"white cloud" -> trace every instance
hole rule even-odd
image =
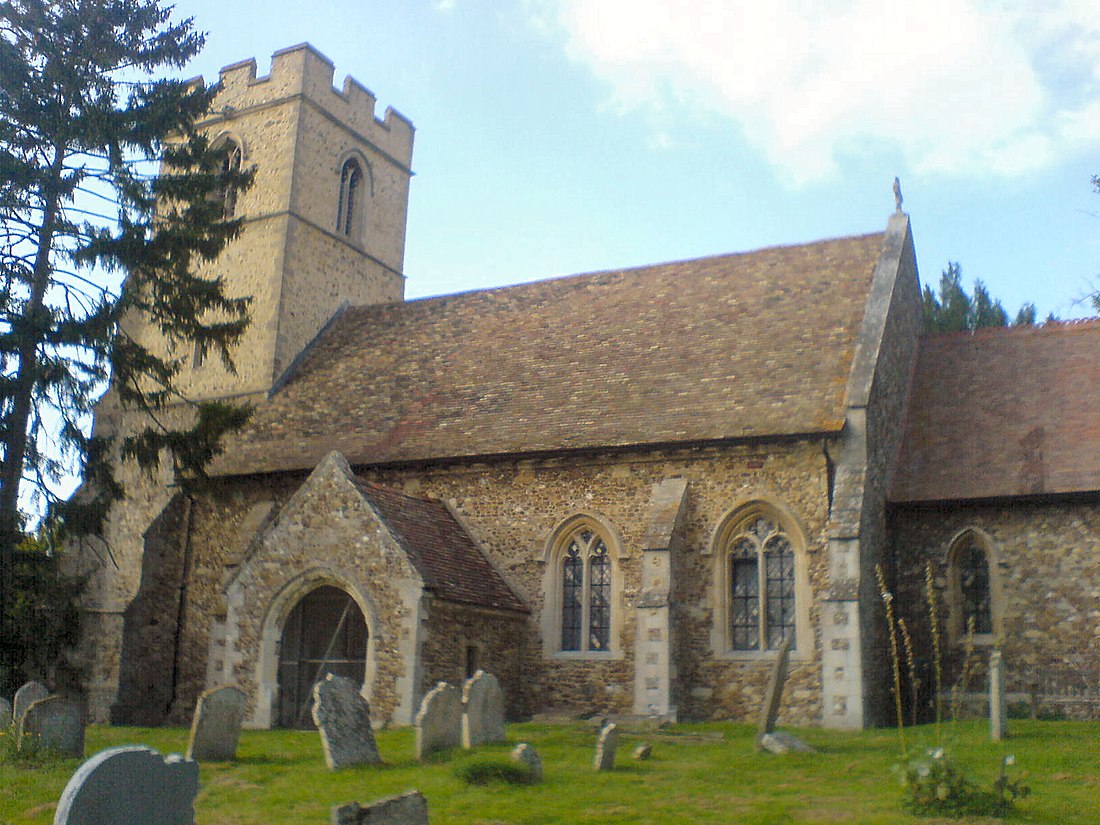
[[[453,11],[456,4],[456,0],[433,0],[432,6],[438,11],[445,13]]]
[[[1061,155],[1100,143],[1100,22],[1094,0],[1001,0],[716,0],[528,0],[540,20],[555,19],[570,55],[610,84],[613,104],[625,110],[645,108],[661,121],[691,110],[734,119],[782,176],[797,183],[837,174],[841,159],[867,146],[880,145],[900,151],[908,167],[919,172],[1013,175],[1039,170]]]

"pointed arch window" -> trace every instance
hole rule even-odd
[[[223,175],[235,175],[241,171],[243,160],[243,150],[240,144],[232,139],[226,138],[221,147],[225,153],[223,157],[221,170]],[[221,191],[218,197],[222,204],[223,219],[228,220],[235,218],[237,211],[238,191],[237,187],[227,184]]]
[[[560,561],[561,577],[561,650],[599,652],[609,650],[611,627],[611,564],[605,540],[588,527],[583,527],[570,534]]]
[[[364,177],[362,166],[356,158],[350,158],[343,165],[341,170],[337,222],[337,233],[352,238],[358,237],[357,224],[362,220]]]
[[[953,635],[956,639],[962,638],[972,629],[975,636],[990,638],[995,633],[996,621],[996,605],[989,544],[981,533],[972,529],[963,532],[953,541],[949,551],[948,578],[949,590],[948,599]]]

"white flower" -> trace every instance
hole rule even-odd
[[[1003,758],[1004,765],[1008,766],[1015,764],[1015,759],[1014,755],[1008,755]]]
[[[939,759],[943,758],[944,754],[944,750],[942,748],[938,748],[933,750],[929,751],[929,755],[934,759]]]

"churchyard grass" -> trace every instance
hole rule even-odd
[[[901,810],[901,788],[889,770],[897,760],[896,732],[886,729],[853,734],[805,728],[796,733],[821,753],[777,756],[753,753],[754,727],[719,723],[682,725],[660,733],[635,734],[625,725],[614,771],[598,774],[591,768],[598,731],[589,723],[562,725],[520,724],[508,726],[508,742],[478,747],[477,753],[506,755],[518,741],[530,742],[543,758],[544,782],[531,786],[506,785],[468,786],[453,768],[462,751],[434,753],[423,766],[415,761],[413,729],[379,731],[377,741],[385,766],[359,766],[332,773],[326,769],[317,732],[244,731],[235,762],[202,764],[196,825],[299,825],[328,823],[330,806],[356,800],[362,802],[415,788],[427,796],[432,824],[450,823],[740,823],[762,825],[785,823],[993,823],[995,819],[978,817],[950,820],[916,817]],[[1002,755],[1015,755],[1014,776],[1024,776],[1033,789],[1011,821],[1037,823],[1093,822],[1100,791],[1100,724],[1014,720],[1007,742],[989,742],[988,721],[975,719],[951,727],[948,744],[953,755],[984,785],[993,781]],[[56,800],[80,760],[70,759],[54,762],[0,761],[0,825],[52,824]],[[166,753],[186,751],[188,731],[179,728],[143,729],[93,726],[87,732],[87,754],[115,745],[142,743]],[[932,725],[910,729],[910,752],[936,744]],[[644,740],[654,745],[652,759],[640,763],[630,758],[631,749]]]

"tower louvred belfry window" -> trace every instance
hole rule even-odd
[[[356,222],[361,220],[363,177],[362,167],[356,159],[352,158],[344,163],[341,173],[337,221],[337,231],[342,235],[353,238],[357,237]]]

